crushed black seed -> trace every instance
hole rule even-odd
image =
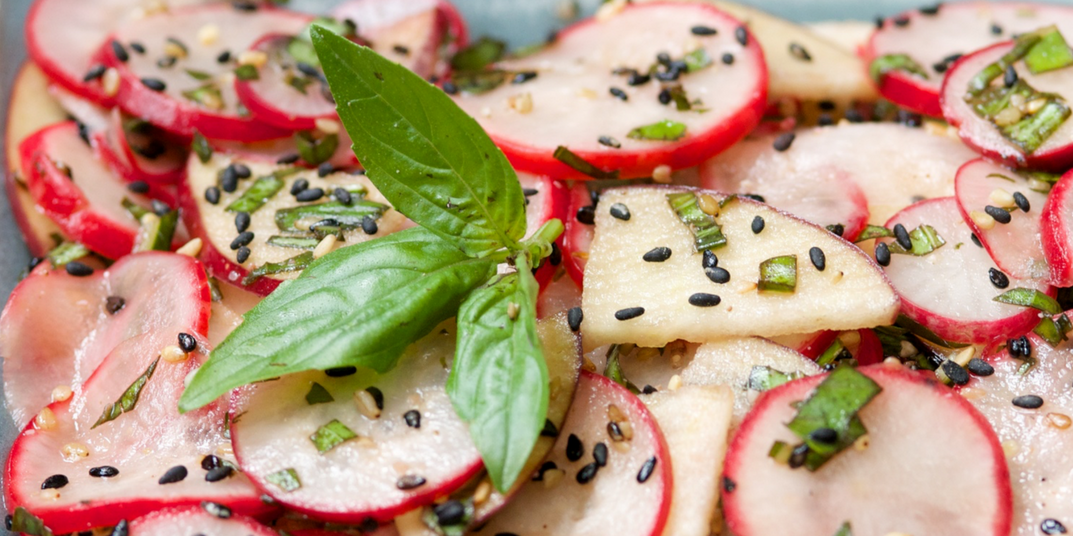
[[[659,52],[656,57],[658,63],[665,66],[669,66],[671,62],[671,58],[669,53],[665,52]]]
[[[535,71],[524,71],[516,73],[512,79],[512,84],[522,84],[535,79],[539,74]]]
[[[290,190],[291,195],[296,196],[303,191],[309,188],[309,183],[307,179],[301,178],[293,183]]]
[[[252,252],[248,246],[241,246],[236,253],[236,259],[239,264],[244,264],[249,258]]]
[[[642,307],[631,307],[619,310],[614,314],[615,318],[620,321],[624,321],[636,318],[642,316],[646,310]]]
[[[1052,518],[1047,518],[1042,521],[1040,525],[1040,529],[1044,534],[1048,535],[1067,534],[1067,529],[1063,524],[1057,520]]]
[[[735,59],[734,55],[730,53],[724,53],[721,57],[722,63],[726,65],[731,65],[734,63]]]
[[[718,31],[714,28],[706,26],[699,25],[697,26],[693,26],[690,31],[693,35],[702,36],[708,36],[717,35]]]
[[[744,26],[740,26],[735,29],[735,38],[738,43],[743,46],[747,46],[748,42],[748,34],[746,29]]]
[[[249,213],[245,212],[238,212],[235,217],[234,221],[237,232],[241,233],[247,231],[251,223],[251,218]]]
[[[205,501],[201,505],[206,512],[215,517],[222,519],[229,519],[232,515],[232,511],[227,507],[217,503]]]
[[[158,484],[162,485],[176,483],[184,480],[188,475],[188,471],[186,467],[182,465],[177,465],[167,470],[158,480]]]
[[[598,142],[602,145],[613,148],[621,148],[621,143],[613,137],[605,136],[607,135],[598,137]]]
[[[62,474],[55,474],[45,479],[41,486],[41,490],[54,489],[60,489],[66,486],[69,482],[68,478]]]
[[[401,490],[409,490],[417,488],[424,485],[427,482],[425,478],[417,475],[405,475],[399,478],[396,483],[396,487]]]
[[[103,76],[107,69],[107,67],[101,64],[94,64],[86,73],[83,77],[83,82],[90,82],[99,79]]]
[[[94,273],[94,269],[91,267],[79,261],[72,261],[65,264],[65,269],[68,274],[77,277],[83,277],[91,275]]]
[[[996,23],[992,23],[990,30],[993,35],[1001,35],[1004,31],[1002,27]]]
[[[577,461],[584,456],[584,446],[581,440],[574,434],[569,434],[565,453],[568,460],[572,462]]]
[[[810,260],[816,269],[821,272],[825,270],[826,264],[825,253],[818,247],[810,247],[809,254]]]
[[[222,466],[222,460],[215,455],[207,455],[201,460],[200,465],[203,470],[209,471]]]
[[[724,284],[730,281],[732,275],[726,269],[719,267],[704,268],[705,275],[713,282],[719,284]]]
[[[337,378],[350,376],[356,373],[357,371],[356,367],[352,366],[346,366],[340,367],[332,368],[325,370],[325,374],[330,377]]]
[[[373,235],[377,234],[378,230],[378,225],[375,219],[368,215],[363,218],[361,225],[363,232],[368,235]]]
[[[654,472],[657,462],[657,458],[654,455],[645,461],[639,471],[637,477],[637,481],[640,483],[645,483],[651,476]]]
[[[559,435],[559,431],[555,424],[548,419],[546,419],[543,429],[541,431],[540,435],[544,437],[556,437]]]
[[[117,296],[110,296],[106,298],[105,309],[109,314],[113,315],[117,313],[125,307],[125,299],[121,297]]]
[[[663,262],[669,259],[672,254],[672,250],[667,247],[657,247],[650,250],[643,255],[642,258],[645,262],[652,262],[656,263]]]
[[[630,86],[638,86],[643,85],[647,83],[651,80],[651,76],[647,74],[638,73],[637,71],[632,71],[627,77],[627,84]]]
[[[970,237],[972,242],[978,247],[983,248],[982,244],[978,237],[975,233],[971,233]]]
[[[581,307],[573,307],[568,311],[567,316],[568,324],[572,332],[578,332],[584,317]]]
[[[718,258],[715,253],[710,250],[704,250],[702,254],[702,268],[714,268],[718,266]]]
[[[221,192],[219,188],[215,186],[209,186],[205,191],[204,198],[205,196],[206,201],[213,205],[218,204],[220,200]]]
[[[758,215],[754,217],[751,223],[751,229],[754,234],[758,234],[764,230],[765,226],[765,220],[760,216]]]
[[[296,153],[284,155],[276,159],[276,164],[283,165],[287,165],[296,163],[300,159],[300,155]]]
[[[421,427],[421,413],[417,410],[410,410],[403,414],[404,420],[408,427],[418,429]]]
[[[997,222],[1003,224],[1008,224],[1011,220],[1010,212],[1002,208],[988,205],[983,210]]]
[[[619,220],[626,221],[630,220],[631,214],[628,208],[625,204],[619,203],[615,203],[610,207],[609,212],[611,216]]]
[[[141,82],[144,86],[153,91],[160,92],[165,91],[166,85],[162,80],[155,78],[142,78]]]
[[[892,19],[894,24],[899,27],[904,27],[909,25],[910,21],[908,16],[903,15]]]
[[[973,358],[965,365],[968,372],[974,375],[983,377],[990,376],[995,372],[994,368],[985,361],[979,358]]]
[[[121,62],[125,62],[129,61],[129,54],[123,45],[116,40],[112,40],[110,44],[112,51],[116,58]]]
[[[736,483],[728,477],[724,476],[722,479],[722,486],[724,491],[728,493],[735,491],[736,487]]]
[[[187,333],[179,333],[177,337],[178,345],[183,352],[188,353],[194,352],[198,346],[197,340],[191,335]]]
[[[611,87],[608,92],[614,97],[623,101],[628,101],[628,96],[622,89],[615,87]]]
[[[116,476],[120,473],[117,468],[110,466],[101,466],[99,467],[94,467],[89,470],[89,474],[91,477],[102,478],[107,478]]]
[[[584,485],[592,481],[598,472],[599,466],[597,462],[593,462],[584,466],[576,475],[576,481],[580,484]]]
[[[595,462],[601,467],[607,466],[608,454],[608,450],[607,445],[603,442],[599,442],[594,446],[593,453],[593,457]]]
[[[1015,204],[1021,211],[1026,213],[1030,211],[1031,206],[1029,200],[1025,197],[1023,193],[1017,191],[1012,194]]]
[[[315,188],[308,188],[300,192],[294,196],[297,201],[302,202],[311,202],[316,201],[324,197],[325,193],[322,188],[317,187]]]
[[[1007,66],[1003,76],[1003,82],[1005,87],[1009,88],[1015,85],[1018,81],[1019,77],[1016,70],[1012,64]]]
[[[129,522],[125,519],[119,521],[109,534],[109,536],[129,536]]]
[[[254,233],[249,231],[244,231],[246,232],[239,233],[233,241],[231,242],[230,247],[233,251],[237,250],[241,247],[249,245],[255,237]]]
[[[789,132],[778,136],[773,143],[773,147],[776,151],[781,152],[788,150],[792,144],[795,138],[795,133]]]
[[[810,439],[816,442],[826,444],[834,444],[838,439],[837,431],[831,428],[821,427],[816,429],[809,434]]]
[[[720,296],[708,293],[693,293],[688,299],[688,303],[693,306],[700,307],[711,307],[719,305],[721,302]]]
[[[862,114],[857,110],[852,108],[846,110],[844,114],[844,118],[848,121],[852,123],[860,123],[864,122],[864,118]]]
[[[225,50],[216,57],[216,61],[221,64],[228,63],[231,59],[231,53],[229,50]]]
[[[1017,407],[1025,409],[1038,409],[1044,404],[1044,400],[1040,396],[1034,395],[1023,395],[1016,397],[1012,400],[1012,404]]]
[[[892,228],[896,242],[904,249],[907,250],[912,250],[912,243],[909,234],[904,225],[899,223]]]
[[[955,385],[966,385],[970,379],[967,370],[954,361],[948,359],[942,362],[941,368],[943,372],[951,381]]]
[[[791,43],[789,46],[789,51],[792,56],[799,60],[807,62],[811,62],[812,60],[811,56],[806,49],[797,43]]]
[[[891,259],[891,254],[886,243],[880,241],[875,248],[875,258],[877,263],[881,266],[889,266]]]
[[[228,465],[222,465],[212,469],[207,472],[205,477],[205,481],[210,482],[217,482],[225,479],[231,476],[234,472],[233,466]]]
[[[577,221],[583,224],[590,225],[594,225],[595,215],[595,206],[586,206],[578,209],[576,216]]]
[[[1004,289],[1008,287],[1010,282],[1008,276],[1004,273],[996,268],[989,268],[989,278],[992,284],[997,288]]]
[[[642,388],[642,393],[645,394],[652,394],[658,391],[654,386],[647,384]]]
[[[1022,358],[1031,356],[1032,350],[1031,344],[1025,335],[1017,338],[1007,340],[1007,346],[1010,356],[1016,358]]]
[[[670,103],[672,99],[671,94],[669,90],[665,88],[666,89],[662,89],[658,95],[658,100],[661,104],[666,105]]]

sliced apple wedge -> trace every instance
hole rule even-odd
[[[704,343],[732,336],[774,336],[824,329],[855,329],[889,324],[898,313],[899,300],[880,269],[863,251],[826,231],[766,205],[744,198],[682,188],[638,187],[607,190],[595,215],[596,231],[586,269],[582,330],[587,348],[613,343],[630,343],[657,348],[677,339]],[[680,212],[700,223],[692,227],[682,222],[670,202],[681,203]],[[624,209],[631,215],[627,221],[620,218]],[[710,253],[697,252],[698,242]],[[787,284],[776,291],[777,279]],[[703,205],[717,217],[700,210]]]
[[[218,505],[210,504],[180,508],[164,509],[134,520],[129,523],[129,536],[188,536],[192,534],[219,536],[277,536],[277,532],[249,517],[234,514],[228,509],[221,509]]]

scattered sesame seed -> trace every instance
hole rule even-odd
[[[572,462],[575,462],[581,459],[584,455],[585,450],[583,443],[578,436],[574,434],[570,434],[568,437],[565,453],[568,460]]]
[[[421,427],[421,413],[417,410],[408,410],[403,416],[405,422],[407,426],[411,428],[418,429]]]
[[[276,164],[283,165],[287,165],[296,163],[300,159],[300,155],[296,153],[284,155],[276,159]]]
[[[112,529],[108,536],[129,536],[129,522],[125,519],[121,519]]]
[[[1040,396],[1034,395],[1023,395],[1016,397],[1012,400],[1012,404],[1017,407],[1025,409],[1038,409],[1044,404],[1044,400]]]
[[[704,250],[702,254],[702,268],[714,268],[718,266],[718,258],[715,253],[710,250]]]
[[[619,99],[623,101],[628,101],[628,95],[622,89],[615,87],[611,87],[608,92],[614,97]]]
[[[135,52],[139,54],[144,54],[146,50],[143,44],[139,42],[131,42],[129,45],[131,49]]]
[[[188,353],[194,352],[198,346],[197,340],[191,335],[187,333],[179,333],[177,337],[179,347],[183,352]]]
[[[347,377],[355,374],[357,371],[356,367],[352,366],[346,366],[340,367],[332,368],[325,370],[325,374],[330,377],[337,378],[343,377]]]
[[[55,474],[45,479],[41,486],[41,490],[54,489],[60,489],[66,486],[69,482],[68,478],[64,475],[60,474]]]
[[[989,268],[989,278],[992,284],[997,288],[1004,289],[1008,287],[1010,282],[1008,276],[1004,273],[996,268]]]
[[[352,196],[350,192],[344,188],[338,187],[332,192],[337,201],[344,205],[349,205],[353,202]]]
[[[650,478],[654,471],[657,463],[657,457],[653,456],[645,461],[639,471],[637,477],[637,481],[640,483],[644,483]]]
[[[110,296],[106,298],[105,309],[109,314],[114,315],[116,314],[125,307],[125,302],[124,298],[117,296]]]
[[[837,224],[829,225],[826,228],[828,231],[837,236],[842,237],[845,231],[845,227],[840,223]]]
[[[912,250],[912,243],[908,232],[903,224],[899,223],[892,228],[895,239],[899,246],[906,250]]]
[[[1029,200],[1020,192],[1018,191],[1013,193],[1013,199],[1015,204],[1021,211],[1026,213],[1030,211],[1031,206]]]
[[[247,231],[251,223],[251,218],[249,212],[238,212],[235,217],[234,220],[237,232],[241,233]]]
[[[206,189],[204,196],[207,202],[213,205],[218,204],[220,200],[221,192],[219,188],[215,186],[211,186]]]
[[[905,27],[909,25],[910,21],[909,17],[905,15],[893,18],[894,24],[899,27]]]
[[[167,470],[158,480],[158,484],[162,485],[176,483],[184,480],[188,475],[188,471],[186,467],[182,465],[177,465]]]
[[[630,307],[617,311],[614,316],[618,320],[623,321],[633,319],[642,316],[646,310],[642,307]]]
[[[210,454],[204,457],[201,462],[200,465],[203,470],[208,471],[221,466],[222,462],[218,456]]]
[[[610,207],[609,212],[611,216],[619,220],[625,221],[629,221],[631,217],[631,213],[626,205],[621,203],[615,203]]]
[[[309,183],[307,179],[301,178],[293,183],[290,191],[291,195],[296,196],[303,191],[309,188]]]
[[[408,47],[401,45],[393,45],[393,51],[401,55],[407,56],[411,53]]]
[[[101,64],[94,64],[86,73],[83,78],[83,82],[90,82],[101,78],[104,74],[107,68],[107,67]]]
[[[1005,87],[1009,88],[1016,84],[1019,78],[1016,70],[1012,64],[1007,66],[1003,76],[1003,82]]]
[[[719,284],[724,284],[729,282],[731,278],[731,274],[725,269],[717,266],[704,269],[705,275],[713,282]]]
[[[440,526],[455,525],[461,523],[465,517],[466,511],[465,507],[459,500],[449,500],[433,507],[433,511]]]
[[[831,428],[821,427],[812,431],[809,435],[810,439],[816,442],[827,444],[834,444],[838,439],[838,435],[837,431]]]
[[[573,332],[579,331],[584,316],[582,308],[578,306],[570,309],[567,314],[568,325]]]
[[[877,263],[881,266],[889,266],[891,259],[891,254],[886,243],[881,242],[875,246],[875,258]]]
[[[824,271],[826,266],[825,261],[825,255],[823,251],[818,247],[810,247],[809,254],[810,260],[814,266],[818,271]]]
[[[232,511],[227,506],[212,502],[202,502],[201,505],[206,512],[218,518],[227,519],[232,516]]]
[[[377,234],[378,230],[378,225],[375,219],[368,215],[363,218],[361,226],[364,233],[368,235],[373,235]]]
[[[699,36],[710,36],[717,35],[718,31],[714,28],[706,26],[699,25],[691,27],[691,34]]]
[[[580,484],[584,485],[592,481],[598,472],[599,466],[597,462],[593,462],[586,465],[576,474],[576,481]]]
[[[417,475],[405,475],[397,480],[396,487],[401,490],[409,490],[417,488],[425,484],[427,479]]]
[[[979,358],[973,358],[967,363],[966,368],[971,374],[984,377],[993,375],[995,371],[993,367],[985,361]]]
[[[150,188],[148,184],[144,181],[134,181],[127,185],[128,190],[134,193],[141,194],[145,194],[149,192]]]
[[[230,244],[230,249],[233,251],[237,250],[241,247],[249,245],[255,237],[254,233],[249,231],[244,232],[240,233],[236,237]]]
[[[735,38],[741,46],[747,46],[748,42],[748,32],[744,26],[740,26],[735,29]]]
[[[844,118],[851,123],[860,123],[864,122],[864,118],[860,112],[853,108],[849,108],[844,114]]]
[[[541,431],[540,435],[544,437],[556,437],[559,435],[559,431],[555,425],[548,419],[546,419],[544,427]]]
[[[670,103],[672,99],[671,92],[665,88],[660,91],[658,95],[658,99],[661,104],[666,105]]]
[[[735,58],[733,54],[729,53],[724,53],[721,57],[722,63],[726,65],[731,65],[735,62]]]
[[[783,152],[789,149],[795,138],[795,133],[790,132],[779,135],[773,142],[773,148],[779,152]]]
[[[589,225],[593,225],[595,220],[595,206],[584,206],[577,210],[576,217],[577,221],[583,224]]]
[[[162,80],[155,78],[142,78],[141,82],[144,86],[153,91],[160,92],[164,91],[166,88],[166,84]]]
[[[1066,534],[1067,530],[1063,524],[1057,520],[1052,518],[1047,518],[1042,521],[1040,525],[1040,529],[1044,534],[1049,535]]]
[[[123,45],[116,40],[112,40],[110,44],[114,55],[121,62],[127,62],[129,59],[129,55]]]
[[[983,248],[981,241],[975,233],[972,233],[970,236],[971,241],[978,247]]]
[[[696,307],[713,307],[718,305],[722,302],[720,296],[708,293],[693,293],[688,299],[689,304]]]
[[[656,263],[660,263],[669,259],[672,254],[672,250],[667,247],[655,247],[644,254],[642,258],[645,262]]]
[[[993,35],[1001,35],[1004,31],[1002,27],[996,23],[992,23],[990,30]]]
[[[246,0],[236,0],[232,2],[232,5],[235,10],[247,12],[254,12],[259,8],[255,2]]]
[[[97,478],[108,478],[116,476],[119,474],[119,470],[117,468],[110,466],[100,466],[91,468],[88,472],[89,476]]]
[[[797,59],[806,62],[812,62],[812,57],[805,48],[797,43],[791,43],[789,46],[789,53]]]
[[[445,93],[449,95],[456,95],[459,91],[457,85],[449,81],[443,83],[442,88]]]
[[[616,149],[621,148],[621,143],[613,137],[607,136],[600,136],[597,141],[602,145]]]
[[[319,187],[314,188],[308,188],[299,192],[298,194],[294,196],[297,201],[302,202],[311,202],[316,201],[324,197],[325,193],[323,189]]]
[[[993,218],[997,222],[1003,224],[1008,224],[1011,220],[1010,212],[1002,208],[991,205],[987,205],[984,209],[985,213]]]
[[[607,466],[608,456],[608,450],[607,445],[603,442],[599,442],[594,446],[593,453],[593,457],[595,462],[601,467]]]
[[[647,395],[648,394],[652,394],[658,391],[656,388],[651,385],[647,384],[642,388],[642,393]]]
[[[225,479],[231,476],[234,472],[233,466],[228,465],[222,465],[212,469],[207,472],[204,480],[211,483],[213,482],[217,482]]]
[[[161,349],[160,356],[165,362],[172,363],[180,363],[186,361],[189,357],[187,353],[182,350],[178,345],[168,345]]]
[[[627,75],[627,84],[630,86],[638,86],[643,85],[647,83],[651,80],[651,76],[647,74],[638,73],[637,71],[633,71]]]
[[[1008,351],[1011,357],[1020,358],[1031,356],[1032,350],[1031,344],[1025,335],[1017,338],[1007,340],[1007,345]]]
[[[963,367],[953,360],[947,359],[942,362],[941,367],[942,371],[951,381],[954,385],[963,385],[967,384],[970,378],[968,373]]]
[[[521,84],[525,83],[534,79],[538,76],[538,73],[534,71],[525,71],[516,73],[512,79],[511,84]]]
[[[91,275],[94,273],[94,269],[91,267],[79,261],[70,261],[65,266],[65,270],[69,275],[77,277],[83,277]]]

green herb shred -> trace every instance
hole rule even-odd
[[[573,169],[587,176],[598,179],[615,179],[619,178],[619,171],[605,171],[597,167],[574,153],[564,146],[558,146],[554,152],[553,157]]]
[[[697,195],[692,192],[680,192],[666,195],[671,208],[681,222],[689,227],[694,236],[694,247],[697,252],[722,248],[727,244],[727,239],[715,217],[703,211],[700,207]]]
[[[761,262],[759,266],[759,278],[757,287],[760,292],[794,293],[796,289],[797,277],[797,260],[796,255],[785,255],[771,258]]]
[[[285,492],[292,492],[301,488],[302,484],[296,471],[292,468],[288,468],[270,474],[265,477],[267,481]]]
[[[107,407],[99,418],[91,428],[95,428],[103,424],[114,420],[123,414],[134,410],[139,399],[141,392],[154,373],[160,359],[158,356],[141,375],[128,387],[117,401]]]
[[[879,82],[884,75],[894,71],[902,71],[917,76],[926,80],[929,79],[927,72],[915,61],[906,54],[887,54],[879,57],[872,61],[869,67],[869,71],[873,80]]]
[[[309,391],[305,396],[306,404],[313,405],[334,402],[335,400],[333,396],[319,383],[313,382],[310,387]]]
[[[686,133],[687,127],[685,124],[675,121],[669,120],[663,120],[654,123],[637,127],[631,130],[626,136],[631,139],[661,141],[675,141],[684,137]]]
[[[253,182],[243,193],[239,198],[235,200],[226,207],[226,211],[231,212],[245,212],[251,214],[255,212],[275,196],[285,186],[285,180],[276,174],[266,176],[260,177]]]
[[[338,420],[335,419],[322,426],[313,434],[309,437],[317,449],[322,454],[331,450],[346,441],[359,437],[352,430]]]
[[[1056,315],[1062,312],[1061,307],[1056,300],[1037,290],[1025,288],[1015,288],[1009,290],[994,298],[994,301],[1007,304],[1033,308],[1052,315]]]
[[[251,285],[261,278],[267,275],[276,275],[301,271],[308,267],[313,261],[313,253],[310,251],[298,255],[277,263],[266,263],[251,270],[247,276],[242,279],[243,285]]]

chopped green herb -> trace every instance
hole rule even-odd
[[[777,387],[790,381],[803,377],[802,373],[796,372],[788,374],[767,366],[754,366],[750,373],[747,384],[748,389],[759,391],[766,391]]]
[[[458,89],[464,92],[475,95],[482,94],[497,88],[504,83],[511,74],[510,72],[498,69],[489,69],[489,70],[470,72],[466,71],[461,72],[457,72],[452,75],[452,81]]]
[[[359,229],[365,217],[380,218],[390,207],[381,203],[370,201],[363,200],[359,201],[353,201],[348,206],[336,201],[310,205],[302,205],[277,211],[275,217],[276,226],[282,231],[297,230],[296,224],[305,219],[315,218],[319,220],[330,219],[335,220],[344,229]]]
[[[277,263],[269,262],[255,268],[242,280],[243,285],[250,285],[266,275],[276,275],[301,271],[308,267],[313,261],[313,257],[312,252],[306,252]]]
[[[312,251],[321,240],[315,238],[300,236],[294,236],[272,235],[267,241],[267,245],[292,249],[300,249]]]
[[[307,76],[292,75],[286,78],[286,83],[304,95],[307,95],[307,87],[315,81]]]
[[[604,370],[603,375],[609,378],[613,381],[626,388],[635,394],[639,394],[640,390],[625,378],[621,365],[620,358],[620,346],[616,344],[610,347],[607,353],[607,359]]]
[[[849,521],[845,521],[839,529],[833,536],[853,536],[851,525]]]
[[[462,502],[464,511],[462,518],[457,524],[445,525],[440,524],[439,518],[436,514],[434,508],[424,508],[422,514],[421,518],[425,525],[431,529],[437,534],[441,534],[444,536],[463,536],[469,533],[466,529],[473,520],[475,510],[472,497]]]
[[[197,155],[200,162],[204,164],[208,163],[214,153],[206,138],[197,131],[194,131],[192,145],[192,151]]]
[[[587,176],[598,179],[616,179],[620,176],[618,171],[605,171],[588,162],[564,146],[558,146],[554,152],[553,157],[573,169]]]
[[[666,195],[671,208],[681,222],[689,227],[694,236],[694,247],[697,252],[719,249],[727,244],[727,240],[715,218],[701,209],[696,194],[692,192],[681,192]]]
[[[703,69],[713,64],[713,61],[707,52],[705,48],[699,48],[685,55],[684,60],[687,67],[687,72],[692,73]]]
[[[889,249],[892,254],[910,254],[916,256],[924,256],[945,245],[945,241],[931,225],[922,224],[909,233],[911,244],[911,248],[908,252],[897,241],[889,243]]]
[[[257,178],[245,191],[241,196],[226,207],[226,211],[231,212],[244,212],[252,214],[263,206],[284,187],[285,181],[274,173],[274,174]]]
[[[135,242],[135,251],[170,251],[172,242],[178,222],[178,211],[172,209],[163,215],[158,215],[151,213],[147,213],[140,218],[140,225]]]
[[[292,492],[301,488],[302,484],[296,471],[292,468],[287,468],[265,476],[267,481],[285,492]]]
[[[337,134],[329,134],[317,139],[308,131],[299,131],[294,137],[297,147],[297,151],[302,160],[311,165],[315,166],[327,161],[332,157],[338,148],[339,140]]]
[[[131,200],[124,196],[121,201],[121,205],[131,216],[140,221],[143,216],[151,213],[151,211],[135,203]]]
[[[194,89],[182,91],[182,96],[207,108],[213,110],[222,110],[225,105],[221,92],[218,86],[213,83],[208,83]]]
[[[1068,340],[1069,331],[1073,331],[1073,324],[1065,313],[1056,320],[1048,316],[1043,317],[1033,331],[1048,343],[1051,347],[1056,347],[1063,342]]]
[[[838,364],[845,362],[852,362],[854,359],[852,355],[840,340],[836,338],[832,344],[816,359],[816,363],[821,367],[828,369]]]
[[[852,367],[838,367],[827,376],[798,408],[798,413],[786,426],[809,447],[803,466],[814,472],[835,455],[852,445],[855,441],[868,432],[857,413],[883,390],[878,384]],[[821,437],[821,429],[829,436],[833,430],[833,437]]]
[[[669,88],[668,89],[669,96],[675,104],[677,111],[688,111],[692,109],[694,103],[690,101],[684,88],[680,85],[676,85]],[[699,104],[699,99],[696,104]]]
[[[47,253],[47,257],[51,264],[55,268],[62,268],[68,263],[80,259],[89,255],[90,251],[82,244],[75,242],[69,242],[63,241],[56,247]]]
[[[1006,291],[992,300],[1007,304],[1033,308],[1052,315],[1056,315],[1062,312],[1060,306],[1056,300],[1037,290],[1025,288],[1015,288]]]
[[[757,289],[762,292],[769,292],[792,293],[796,291],[797,275],[797,268],[796,255],[785,255],[768,259],[760,263]]]
[[[663,120],[654,123],[634,128],[627,135],[630,139],[662,141],[675,141],[684,137],[687,129],[686,125],[682,123],[670,120]]]
[[[128,387],[117,401],[107,407],[91,429],[116,419],[121,415],[134,410],[143,389],[154,373],[160,359],[158,356],[141,375]]]
[[[190,76],[196,80],[202,81],[211,79],[212,75],[206,72],[192,69],[185,69],[185,72]]]
[[[503,58],[506,52],[506,43],[486,37],[482,37],[473,43],[457,52],[451,59],[451,66],[457,71],[481,71]]]
[[[11,525],[10,530],[16,534],[20,533],[29,536],[53,536],[53,532],[47,527],[41,519],[35,516],[23,507],[20,506],[15,508],[11,518]]]
[[[313,382],[308,393],[305,395],[305,399],[309,405],[313,405],[333,402],[335,399],[322,385],[316,382]]]
[[[926,80],[929,79],[927,72],[916,62],[906,54],[888,54],[877,58],[871,62],[869,69],[872,79],[879,82],[884,75],[894,71],[902,71],[917,76]]]
[[[867,240],[879,238],[893,237],[893,232],[885,227],[868,224],[862,232],[860,233],[855,241],[857,243]]]
[[[780,464],[787,465],[792,455],[794,448],[792,445],[782,441],[775,441],[770,449],[769,448],[768,456]]]
[[[1041,36],[1040,41],[1031,48],[1024,57],[1025,64],[1033,74],[1037,74],[1067,67],[1073,64],[1073,53],[1062,35],[1054,25],[1037,31]]]
[[[237,79],[241,81],[254,81],[260,79],[258,68],[251,64],[243,64],[235,68],[234,73]]]
[[[358,437],[352,430],[338,420],[335,419],[320,427],[310,438],[320,453],[324,453],[329,451],[346,441]]]
[[[298,38],[289,40],[285,48],[286,53],[299,62],[307,64],[315,67],[319,67],[320,63],[317,57],[313,46],[311,42]]]

